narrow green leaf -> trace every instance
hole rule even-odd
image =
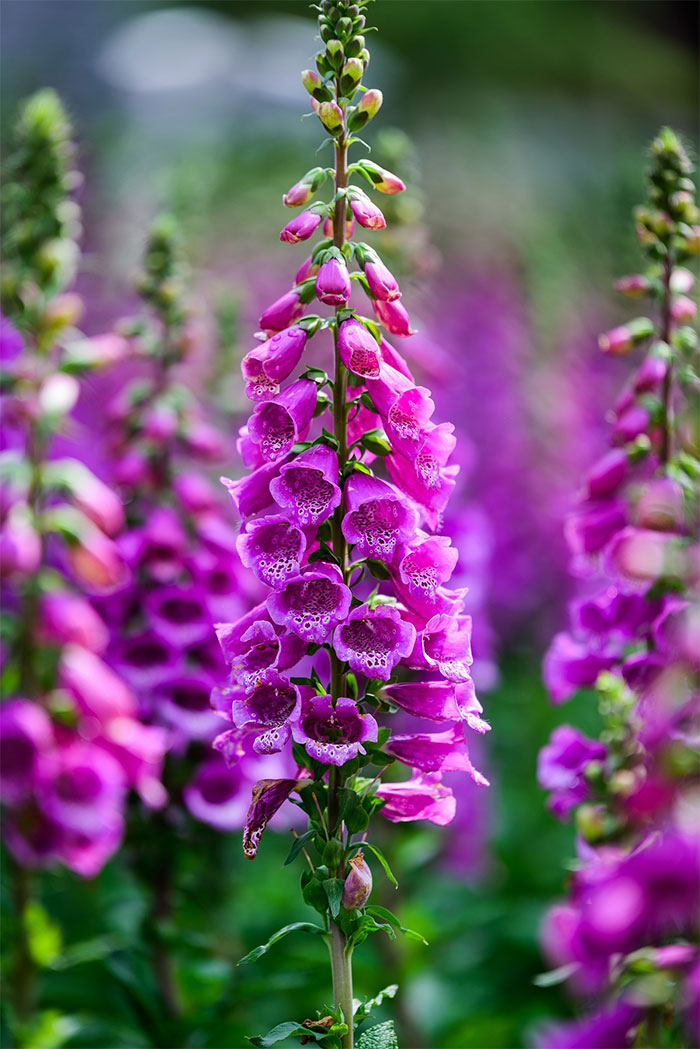
[[[254,1046],[264,1049],[277,1043],[285,1039],[293,1034],[298,1034],[309,1035],[309,1031],[297,1022],[291,1021],[282,1023],[273,1028],[265,1036],[256,1036],[248,1037],[247,1040]]]
[[[344,883],[341,879],[335,878],[330,878],[323,881],[323,887],[328,899],[331,916],[334,918],[338,916],[342,899]]]
[[[428,946],[428,941],[419,933],[414,930],[402,926],[398,918],[389,909],[376,905],[372,905],[366,908],[367,912],[381,918],[395,926],[406,938],[423,944]]]
[[[377,846],[373,845],[368,842],[363,842],[363,848],[369,849],[376,857],[379,861],[389,881],[396,887],[398,887],[398,882],[393,873],[383,853]]]
[[[296,931],[308,932],[314,934],[323,934],[324,930],[320,927],[310,922],[295,922],[278,930],[266,943],[255,948],[240,960],[237,965],[247,964],[256,960],[264,954],[267,953],[271,946],[290,933]]]
[[[311,830],[294,839],[294,840],[287,856],[284,861],[283,866],[289,865],[296,858],[307,843],[313,839],[315,831]]]
[[[382,1004],[384,998],[394,998],[398,991],[398,984],[392,984],[381,990],[375,997],[364,1002],[356,1000],[354,1012],[356,1022],[369,1016],[372,1010]]]

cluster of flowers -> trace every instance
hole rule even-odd
[[[240,481],[226,482],[244,527],[237,544],[242,561],[270,591],[266,600],[237,622],[216,628],[231,675],[227,687],[213,691],[213,706],[234,724],[216,743],[234,766],[249,739],[256,754],[278,753],[294,741],[296,758],[322,780],[331,765],[355,772],[369,744],[382,743],[383,753],[371,759],[386,764],[396,757],[415,770],[410,781],[377,785],[385,816],[394,820],[426,818],[444,824],[455,814],[452,793],[440,784],[441,772],[460,769],[485,782],[469,761],[463,729],[486,730],[471,681],[470,618],[461,614],[463,592],[446,588],[458,557],[447,538],[435,534],[458,472],[448,462],[456,444],[452,425],[432,423],[434,407],[428,390],[416,385],[407,364],[374,323],[350,304],[353,282],[364,291],[382,328],[401,338],[413,333],[397,282],[370,245],[350,240],[355,223],[369,231],[385,228],[384,215],[361,188],[347,184],[357,174],[382,194],[395,194],[405,188],[399,178],[365,159],[343,169],[347,138],[376,113],[383,99],[377,90],[364,90],[356,107],[350,106],[368,58],[362,37],[350,34],[348,47],[332,37],[316,71],[302,74],[315,112],[336,143],[336,170],[313,168],[283,196],[287,207],[307,206],[281,230],[283,242],[306,241],[321,226],[325,236],[300,268],[294,287],[261,314],[259,344],[244,357],[242,371],[254,410],[240,434],[239,449],[252,474]],[[246,852],[253,856],[268,811],[306,781],[301,777],[257,791],[244,837]],[[380,736],[375,714],[397,708],[448,726],[443,732]],[[333,334],[336,358],[335,375],[311,366],[283,388],[302,359],[309,339],[325,330]],[[331,681],[326,688],[317,674],[291,678],[287,673],[305,657],[317,657],[322,649],[331,665]],[[431,674],[419,682],[390,683],[400,666]],[[335,179],[335,194],[330,204],[312,200],[329,174]],[[331,317],[304,314],[312,299],[336,309]],[[332,407],[333,430],[322,428],[327,410]],[[388,479],[374,472],[382,462]],[[340,86],[333,100],[333,80]]]
[[[125,585],[97,602],[112,630],[106,658],[138,698],[140,718],[166,732],[171,756],[164,773],[172,805],[182,803],[193,816],[223,831],[242,828],[252,779],[250,763],[244,761],[232,771],[210,746],[221,725],[208,702],[213,685],[226,672],[212,624],[241,614],[259,598],[261,587],[245,578],[236,549],[237,534],[222,516],[221,487],[207,480],[201,466],[222,459],[225,445],[219,430],[203,417],[201,406],[190,388],[188,370],[201,338],[197,317],[186,298],[187,274],[174,221],[165,215],[151,227],[138,289],[150,315],[124,325],[132,340],[133,356],[146,362],[147,372],[129,380],[107,406],[109,448],[115,476],[126,506],[126,529],[117,542],[131,573]],[[271,756],[262,773],[277,776],[293,773],[293,764]]]
[[[3,450],[0,462],[0,568],[5,587],[2,631],[3,703],[0,712],[0,795],[8,810],[3,825],[7,846],[20,865],[39,866],[58,860],[85,877],[96,873],[121,842],[124,826],[123,813],[128,789],[135,788],[148,806],[161,804],[160,768],[166,743],[163,732],[139,722],[135,696],[103,659],[108,639],[107,627],[82,592],[96,594],[124,584],[129,570],[113,538],[124,522],[121,501],[80,460],[55,457],[55,437],[67,428],[67,417],[80,394],[79,374],[112,362],[125,353],[125,340],[108,335],[86,340],[75,329],[83,308],[79,297],[64,291],[73,278],[78,255],[79,209],[69,196],[79,180],[74,167],[70,128],[56,95],[46,90],[31,98],[21,112],[4,191],[4,262],[0,355],[2,366]]]
[[[652,145],[648,206],[637,210],[638,237],[650,261],[646,272],[619,280],[617,289],[634,299],[648,296],[659,305],[660,321],[639,318],[600,337],[603,352],[624,355],[644,341],[649,346],[644,360],[617,401],[611,422],[611,449],[588,472],[584,491],[565,528],[578,573],[588,570],[588,595],[572,605],[570,630],[556,636],[545,659],[544,674],[553,702],[562,702],[584,687],[597,690],[603,731],[591,740],[569,725],[559,726],[539,756],[539,780],[550,793],[550,807],[561,819],[575,808],[580,853],[567,901],[548,913],[543,932],[545,952],[574,990],[596,1004],[584,1019],[545,1031],[540,1044],[554,1049],[635,1045],[688,1044],[685,1038],[698,1038],[697,1019],[700,984],[697,938],[700,835],[697,820],[697,735],[692,725],[698,714],[698,594],[697,499],[700,468],[697,423],[697,333],[690,325],[696,310],[689,297],[694,277],[681,263],[699,252],[700,236],[690,164],[676,134],[664,128]]]

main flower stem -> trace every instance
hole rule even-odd
[[[345,933],[331,920],[330,925],[330,947],[334,1000],[334,1004],[341,1007],[348,1031],[342,1040],[342,1049],[353,1049],[354,1040],[353,1023],[351,951],[348,947]],[[344,471],[347,458],[347,372],[340,357],[338,342],[340,308],[337,308],[334,333],[333,427],[338,446],[339,470]],[[343,582],[347,585],[349,576],[346,540],[342,531],[344,499],[333,514],[332,525],[333,551],[342,572]],[[338,823],[338,791],[342,783],[337,768],[331,767],[329,778],[328,816],[330,832],[342,840],[342,829]],[[335,143],[335,186],[336,194],[347,186],[347,141],[345,129]],[[331,648],[331,679],[330,688],[333,705],[346,693],[346,679],[340,659]],[[334,246],[342,251],[345,241],[347,203],[344,198],[336,202],[333,220]],[[340,98],[340,84],[336,81],[336,98]],[[342,876],[345,863],[341,863],[337,875]]]
[[[673,359],[669,358],[666,372],[663,382],[662,392],[663,412],[660,457],[662,463],[667,464],[672,454],[673,436],[673,406],[672,401],[673,379]],[[672,303],[671,280],[673,269],[672,259],[668,255],[664,265],[661,340],[670,346],[672,327]]]

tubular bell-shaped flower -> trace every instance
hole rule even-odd
[[[349,477],[345,489],[345,495],[347,511],[342,522],[343,533],[348,543],[354,546],[354,556],[367,557],[391,563],[398,545],[409,541],[416,529],[418,516],[414,508],[407,503],[392,486],[381,480],[363,473],[356,472]]]
[[[336,654],[347,662],[352,671],[363,673],[368,677],[388,681],[396,665],[411,652],[415,639],[415,627],[403,620],[398,608],[381,604],[373,608],[365,604],[352,609],[345,622],[337,628],[333,641]]]
[[[302,556],[306,548],[306,539],[302,529],[279,514],[261,518],[247,524],[246,531],[239,536],[237,547],[243,565],[252,569],[260,581],[276,590],[282,588],[290,577],[299,575]]]
[[[309,642],[320,644],[327,640],[334,627],[345,620],[351,603],[351,592],[343,582],[343,576],[337,566],[321,562],[316,562],[303,569],[299,575],[288,580],[282,589],[268,597],[267,604],[270,615],[274,621]]]
[[[278,476],[274,476],[269,483],[269,493],[291,519],[303,527],[316,526],[328,518],[339,505],[341,500],[341,492],[337,483],[338,475],[338,461],[336,453],[325,444],[317,444],[280,467]]]
[[[263,460],[270,462],[280,459],[288,453],[296,442],[304,439],[307,435],[315,407],[317,394],[315,384],[309,380],[301,379],[295,382],[282,393],[273,399],[257,405],[248,425],[251,440],[259,446]]]
[[[317,760],[340,767],[359,753],[365,753],[362,743],[366,740],[376,741],[378,732],[376,720],[369,714],[361,714],[354,700],[346,697],[339,697],[334,705],[330,695],[313,696],[307,706],[303,708],[292,728],[294,739],[305,746],[308,753]]]

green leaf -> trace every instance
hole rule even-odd
[[[306,844],[308,842],[312,840],[315,834],[315,831],[309,830],[294,840],[287,856],[282,866],[290,865],[299,854]]]
[[[308,932],[314,934],[323,934],[324,930],[320,927],[310,922],[295,922],[278,930],[266,943],[255,948],[240,960],[237,965],[247,964],[257,959],[269,951],[270,947],[284,937],[293,932],[298,931]]]
[[[382,562],[375,559],[367,559],[366,564],[370,573],[375,579],[386,580],[390,579],[390,574],[386,566]]]
[[[396,1031],[392,1021],[386,1021],[370,1028],[361,1035],[356,1044],[356,1049],[399,1049]]]
[[[566,981],[580,967],[576,961],[562,966],[550,971],[539,974],[534,977],[532,981],[535,986],[543,988],[557,985]]]
[[[384,455],[391,451],[391,447],[383,430],[378,427],[364,433],[359,442],[362,447],[376,455]]]
[[[338,916],[342,899],[344,883],[341,879],[335,878],[330,878],[323,881],[323,887],[328,899],[331,916],[334,918]]]
[[[354,1014],[356,1022],[369,1016],[372,1010],[380,1005],[385,998],[394,998],[398,991],[398,984],[392,984],[381,990],[375,997],[364,1002],[355,999],[356,1003]]]
[[[389,881],[396,887],[398,887],[398,882],[390,868],[386,859],[382,852],[378,847],[373,845],[368,842],[363,842],[363,848],[369,849],[376,857],[379,861]]]
[[[414,930],[402,926],[398,918],[389,909],[376,905],[371,905],[365,909],[369,913],[385,920],[394,926],[408,939],[428,945],[428,941],[419,933]]]
[[[265,1036],[256,1036],[248,1037],[247,1040],[253,1045],[265,1049],[270,1046],[285,1039],[293,1034],[309,1035],[309,1031],[300,1024],[293,1021],[282,1023],[273,1028]]]
[[[50,966],[59,956],[63,946],[61,932],[59,926],[53,922],[49,915],[42,905],[35,901],[30,901],[25,907],[22,918],[28,942],[29,951],[34,962],[39,966]]]

